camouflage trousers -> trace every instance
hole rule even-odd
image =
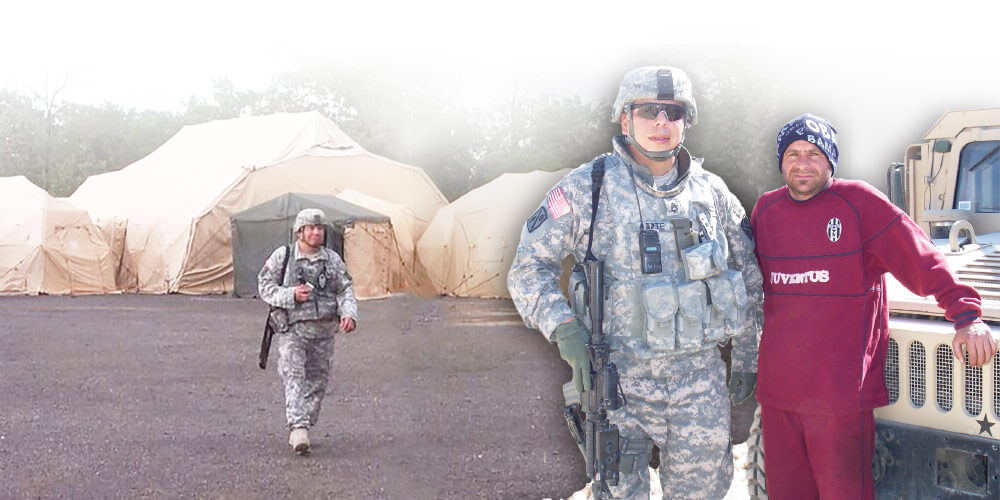
[[[326,391],[334,352],[334,334],[337,323],[309,321],[292,324],[288,332],[276,335],[278,354],[277,370],[282,380],[284,388],[286,421],[289,429],[299,427],[309,427],[316,424]]]
[[[609,420],[619,426],[623,457],[627,454],[641,458],[632,473],[620,475],[618,486],[610,487],[614,499],[645,500],[649,499],[650,477],[647,464],[654,443],[660,448],[660,465],[658,471],[664,499],[720,499],[724,497],[732,480],[733,466],[730,442],[730,408],[725,378],[725,366],[717,349],[713,347],[706,350],[669,359],[670,372],[661,377],[644,377],[622,376],[621,383],[628,403],[619,410],[609,412]]]

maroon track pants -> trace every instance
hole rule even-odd
[[[875,431],[873,411],[869,410],[845,415],[810,415],[784,411],[771,407],[762,407],[762,433],[764,445],[766,488],[771,500],[874,500],[872,469]]]

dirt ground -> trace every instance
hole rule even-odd
[[[257,352],[266,309],[260,300],[213,296],[114,295],[75,297],[2,297],[0,301],[0,480],[0,498],[199,498],[232,499],[310,498],[367,499],[567,498],[586,483],[581,457],[568,436],[561,412],[561,385],[570,371],[536,331],[525,329],[509,301],[443,298],[422,299],[406,295],[361,302],[358,332],[337,337],[331,385],[319,422],[311,433],[314,449],[310,456],[295,456],[287,448],[281,389],[274,367],[276,351],[266,372],[257,368]]]

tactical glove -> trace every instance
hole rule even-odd
[[[756,386],[756,372],[741,372],[735,371],[731,373],[729,388],[729,393],[731,401],[736,405],[741,404],[754,394]]]
[[[591,367],[587,345],[587,336],[576,321],[560,324],[555,330],[553,336],[557,342],[561,358],[571,366],[574,386],[579,393],[591,390]]]

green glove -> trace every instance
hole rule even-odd
[[[735,371],[731,373],[729,388],[730,400],[736,405],[741,404],[754,394],[756,386],[756,372],[741,372]]]
[[[575,321],[560,324],[555,330],[553,336],[556,339],[561,358],[571,366],[574,386],[579,393],[591,390],[591,379],[590,374],[591,368],[587,345],[587,337],[580,325]]]

